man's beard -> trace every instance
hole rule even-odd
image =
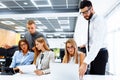
[[[94,13],[90,13],[90,15],[86,17],[84,17],[86,20],[90,20],[92,18],[93,14]],[[88,17],[88,18],[87,19],[87,17]]]
[[[94,13],[91,13],[88,19],[89,20],[92,18],[93,14]]]

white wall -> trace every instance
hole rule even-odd
[[[109,17],[107,21],[108,29],[108,40],[107,38],[109,53],[109,72],[115,74],[120,74],[120,63],[119,65],[120,57],[120,9],[119,5],[116,9],[115,11],[114,9],[114,11]]]
[[[59,39],[55,38],[57,39],[50,38],[48,39],[47,39],[50,46],[50,48],[65,48],[65,43],[67,40],[67,38],[60,39],[59,37]]]

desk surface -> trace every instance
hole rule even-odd
[[[39,76],[32,74],[17,74],[13,75],[12,76],[10,75],[0,75],[0,79],[5,80],[9,80],[7,79],[12,80],[27,80],[25,79],[30,80],[35,80],[33,79],[38,80],[50,80],[50,77],[52,76],[48,75]],[[102,76],[104,75],[85,75],[83,80],[119,80],[120,78],[119,76],[106,75]]]

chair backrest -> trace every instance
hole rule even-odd
[[[4,61],[5,65],[5,67],[9,67],[10,63],[11,65],[12,60],[12,56],[13,56],[15,51],[18,50],[18,46],[14,46],[8,49],[0,48],[0,59],[5,59],[5,63]]]
[[[9,67],[12,61],[12,57],[14,54],[17,49],[18,51],[18,46],[14,46],[8,49],[7,50],[6,60],[5,67]]]
[[[12,57],[13,56],[15,51],[18,50],[18,46],[14,46],[8,49],[7,50],[7,55],[5,56],[9,57]]]
[[[60,53],[61,63],[65,54],[64,49],[60,49]]]
[[[3,48],[0,48],[0,70],[1,72],[6,63],[6,60],[7,50]]]
[[[0,48],[0,58],[6,58],[7,54],[7,50],[3,48]]]

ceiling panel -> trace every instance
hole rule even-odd
[[[0,0],[0,3],[4,5],[4,8],[0,8],[0,28],[2,28],[15,31],[16,28],[17,27],[23,27],[26,29],[22,29],[25,31],[16,31],[18,33],[22,33],[22,34],[27,30],[26,28],[26,24],[28,20],[33,19],[35,22],[36,20],[37,30],[42,32],[43,33],[44,33],[47,38],[72,38],[75,30],[77,18],[79,13],[79,9],[78,9],[80,1],[81,0]],[[92,1],[96,12],[99,13],[107,15],[105,13],[106,11],[108,16],[110,12],[113,7],[114,6],[117,4],[114,4],[119,2],[119,0],[108,0],[102,1],[104,0],[99,1],[91,0]],[[4,24],[4,21],[9,23],[11,22],[15,23],[14,25],[6,24]],[[105,4],[108,3],[107,5]],[[103,6],[100,5],[102,4]],[[102,9],[100,8],[103,7]],[[3,5],[0,5],[1,6]]]
[[[18,0],[15,1],[21,6],[26,7],[34,7],[34,6],[30,0],[22,0],[24,1],[20,0],[16,1]]]
[[[0,28],[9,29],[7,30],[12,30],[18,33],[24,34],[24,33],[27,29],[26,30],[26,25],[27,21],[31,19],[35,21],[37,26],[37,30],[42,32],[43,33],[44,33],[47,38],[51,38],[52,35],[52,38],[72,38],[74,33],[75,26],[77,18],[77,15],[74,15],[79,12],[78,6],[79,0],[0,0],[0,2],[6,6],[8,7],[6,8],[0,8],[0,24]],[[13,22],[14,24],[12,25],[3,23],[7,21],[8,23]],[[22,30],[18,31],[18,29],[21,29],[22,27]],[[68,15],[65,16],[66,12]],[[53,14],[56,13],[55,15]],[[58,14],[61,13],[63,14]],[[70,12],[70,16],[69,14]]]

